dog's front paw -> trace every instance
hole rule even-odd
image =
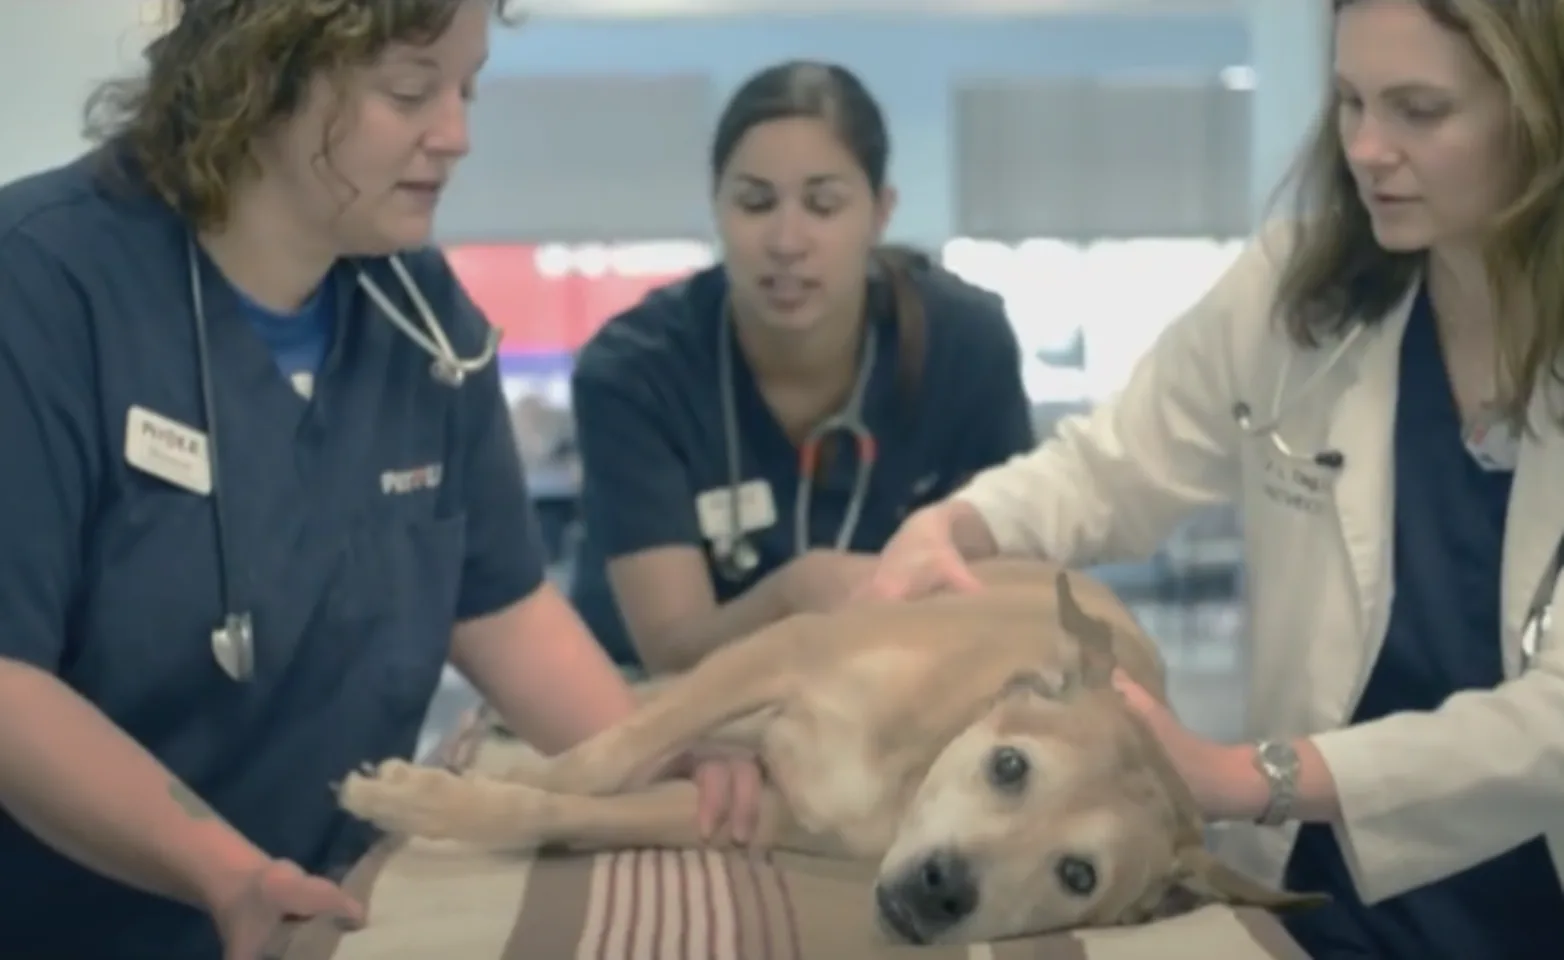
[[[399,760],[388,760],[372,771],[350,774],[338,791],[339,804],[344,810],[390,833],[406,836],[483,843],[509,839],[495,836],[496,806],[484,783],[435,767],[415,765]]]

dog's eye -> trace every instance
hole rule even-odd
[[[1055,868],[1056,877],[1064,890],[1073,895],[1082,897],[1091,896],[1097,885],[1097,873],[1094,866],[1089,860],[1080,857],[1068,856],[1059,860]]]
[[[989,758],[989,777],[993,785],[1001,789],[1016,790],[1025,783],[1030,769],[1030,763],[1025,753],[1014,747],[1005,746],[995,749]]]

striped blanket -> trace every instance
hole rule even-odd
[[[342,937],[323,923],[300,927],[282,957],[286,960],[796,960],[919,958],[923,960],[1201,960],[1307,960],[1275,920],[1264,912],[1213,907],[1147,927],[1083,932],[972,946],[918,948],[890,945],[875,929],[869,898],[870,867],[782,854],[762,858],[709,851],[623,851],[592,856],[500,857],[452,844],[387,838],[344,881],[370,908],[368,928]],[[503,768],[519,746],[488,736],[486,726],[475,722],[443,758],[451,766],[481,770]]]

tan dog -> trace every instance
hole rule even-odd
[[[495,849],[662,847],[697,846],[694,787],[686,781],[644,785],[673,758],[702,742],[740,743],[761,755],[771,784],[762,813],[766,842],[807,853],[880,862],[874,906],[886,931],[912,942],[981,941],[1071,928],[1144,922],[1216,901],[1279,908],[1320,902],[1267,888],[1221,865],[1206,852],[1196,803],[1147,729],[1131,715],[1108,681],[1116,665],[1156,695],[1165,696],[1164,672],[1150,640],[1106,587],[1046,563],[1003,561],[979,565],[983,592],[852,607],[828,614],[795,616],[715,653],[687,674],[669,681],[631,719],[554,758],[540,758],[502,780],[467,777],[392,760],[370,775],[351,775],[340,790],[343,808],[392,832],[465,841]]]

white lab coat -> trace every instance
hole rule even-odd
[[[1564,863],[1564,644],[1547,635],[1531,668],[1520,674],[1520,632],[1530,603],[1564,528],[1564,438],[1548,415],[1542,387],[1531,403],[1539,436],[1525,438],[1515,476],[1503,555],[1500,637],[1507,680],[1495,690],[1457,694],[1432,714],[1401,715],[1346,728],[1386,633],[1392,591],[1393,431],[1400,344],[1413,298],[1410,292],[1378,326],[1364,332],[1301,399],[1291,400],[1309,374],[1323,367],[1335,344],[1303,351],[1271,320],[1279,260],[1286,255],[1286,229],[1264,230],[1203,299],[1170,326],[1136,367],[1124,391],[1089,414],[1063,421],[1054,439],[976,477],[958,496],[979,509],[1005,553],[1047,556],[1076,565],[1149,556],[1193,508],[1233,501],[1241,511],[1245,538],[1249,645],[1247,736],[1258,739],[1312,735],[1336,781],[1344,816],[1336,831],[1361,896],[1372,903],[1446,877],[1546,833],[1556,867]],[[1334,486],[1311,492],[1304,483],[1319,476],[1276,480],[1271,441],[1239,430],[1232,406],[1247,400],[1260,424],[1272,420],[1272,395],[1286,365],[1279,433],[1296,453],[1339,449],[1345,463]],[[1278,883],[1297,829],[1235,825],[1222,835],[1221,853],[1257,877]]]

